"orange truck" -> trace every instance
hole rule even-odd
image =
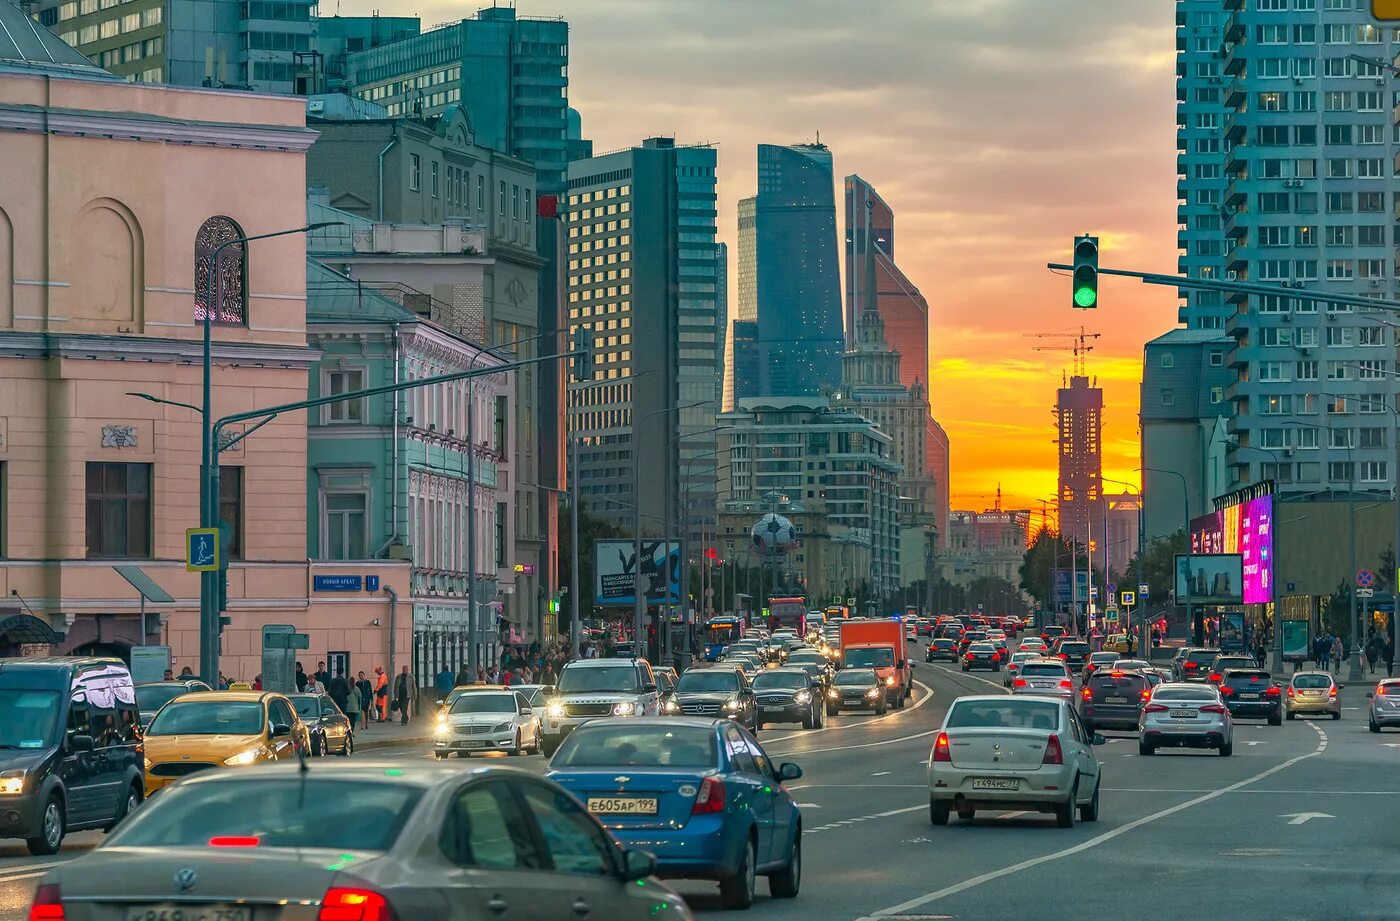
[[[840,625],[841,662],[843,668],[873,668],[885,687],[890,705],[900,709],[912,692],[912,672],[914,665],[907,656],[904,624],[896,619],[868,621],[843,621]]]

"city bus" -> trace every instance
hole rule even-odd
[[[786,597],[770,597],[769,602],[769,626],[771,631],[787,628],[793,629],[798,637],[806,637],[807,608],[805,596],[788,596]]]
[[[718,660],[728,646],[745,635],[745,620],[738,616],[716,616],[706,621],[703,634],[704,660],[712,662]]]
[[[842,605],[832,605],[825,608],[826,621],[831,622],[850,619],[850,611],[849,607]]]

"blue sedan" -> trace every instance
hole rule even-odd
[[[773,898],[795,898],[801,883],[801,816],[796,804],[781,784],[803,776],[797,764],[774,766],[752,734],[731,720],[645,717],[594,721],[583,724],[565,740],[550,762],[548,776],[576,795],[625,846],[648,851],[656,856],[658,877],[718,880],[725,908],[747,908],[754,899],[756,875],[766,875]]]

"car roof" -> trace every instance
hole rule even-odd
[[[222,702],[258,702],[271,698],[286,698],[290,696],[268,691],[235,691],[229,690],[225,691],[215,690],[190,696],[188,702],[193,703],[206,704]]]
[[[152,687],[160,687],[183,688],[193,683],[203,684],[204,683],[201,679],[193,678],[177,679],[148,682],[135,685],[137,689]]]
[[[1158,687],[1153,691],[1166,689],[1199,691],[1203,696],[1219,695],[1213,685],[1199,682],[1165,682],[1157,686]]]
[[[565,669],[582,669],[602,667],[611,665],[624,664],[636,665],[644,660],[639,657],[629,657],[627,658],[618,658],[582,659],[570,661],[564,665]]]
[[[954,705],[965,703],[971,703],[975,704],[996,702],[1001,703],[1022,700],[1024,696],[1000,694],[996,695],[967,695],[958,697],[953,701]],[[1035,698],[1063,704],[1068,703],[1065,699],[1057,696],[1047,695]]]
[[[1328,671],[1320,669],[1305,669],[1294,673],[1289,677],[1292,678],[1302,675],[1318,675],[1325,676],[1331,679],[1335,680],[1335,677]]]
[[[503,772],[522,777],[540,778],[538,774],[514,766],[492,765],[465,770],[457,763],[417,760],[410,762],[399,760],[375,760],[362,756],[354,759],[316,759],[308,762],[304,775],[297,760],[259,763],[234,771],[213,771],[199,772],[182,780],[181,785],[230,782],[258,782],[273,774],[289,777],[303,776],[309,779],[372,779],[382,782],[387,775],[395,782],[427,788],[446,783],[455,783],[467,778]]]

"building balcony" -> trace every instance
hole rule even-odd
[[[1232,183],[1228,189],[1225,201],[1226,207],[1234,209],[1237,214],[1248,201],[1248,192],[1243,189],[1236,183]]]
[[[1236,54],[1232,51],[1225,64],[1224,73],[1230,76],[1237,76],[1243,73],[1245,69],[1246,63],[1245,57],[1240,54]]]
[[[1243,78],[1236,78],[1230,85],[1224,95],[1225,107],[1238,109],[1245,103],[1248,97],[1246,82]]]
[[[1227,12],[1233,12],[1241,10],[1244,5],[1244,0],[1224,0],[1223,9]]]
[[[1246,37],[1246,29],[1239,16],[1231,16],[1226,20],[1223,32],[1223,41],[1228,44],[1237,44],[1243,42]]]
[[[1227,175],[1241,175],[1245,173],[1248,165],[1247,148],[1233,147],[1226,156],[1224,168]]]
[[[1225,138],[1233,146],[1239,146],[1244,140],[1247,132],[1247,128],[1243,123],[1238,120],[1232,120],[1227,127],[1225,134]]]

